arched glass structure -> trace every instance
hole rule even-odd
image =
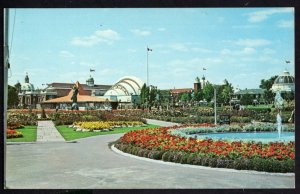
[[[118,80],[104,95],[105,96],[114,96],[118,98],[118,101],[124,102],[122,101],[130,102],[131,100],[131,96],[139,96],[141,91],[141,89],[144,84],[144,82],[140,79],[136,77],[132,76],[125,76]]]

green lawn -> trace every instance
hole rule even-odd
[[[149,125],[142,127],[128,127],[116,128],[112,131],[94,132],[78,132],[73,130],[75,129],[69,127],[65,125],[60,125],[62,126],[56,126],[56,127],[60,133],[65,139],[67,141],[93,136],[110,134],[125,133],[131,131],[142,129],[152,128],[156,128],[160,126],[154,125]]]
[[[37,131],[37,126],[24,126],[24,128],[18,129],[16,129],[16,131],[20,131],[23,135],[23,137],[16,138],[12,138],[5,140],[8,142],[34,142],[36,141]]]
[[[261,109],[272,108],[272,105],[259,105],[255,106],[251,105],[247,105],[246,108],[251,109]]]

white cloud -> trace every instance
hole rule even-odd
[[[196,52],[211,53],[214,51],[208,49],[196,47],[194,47],[190,49],[193,51]]]
[[[256,51],[254,48],[250,47],[246,47],[241,50],[234,50],[224,49],[220,51],[221,55],[230,56],[230,55],[233,56],[238,56],[251,55],[257,52]]]
[[[137,52],[137,50],[135,49],[128,49],[128,52],[133,53]]]
[[[278,27],[283,28],[293,28],[294,26],[294,21],[292,20],[280,20],[278,23]]]
[[[255,49],[250,47],[248,47],[244,48],[241,52],[241,54],[247,54],[247,55],[255,53],[257,51]]]
[[[60,56],[66,58],[73,58],[74,57],[74,53],[73,55],[72,53],[68,51],[63,50],[61,51],[60,52]]]
[[[96,66],[93,64],[88,62],[82,61],[78,64],[83,67],[93,68]]]
[[[167,28],[158,28],[157,30],[162,32],[167,30],[165,29]]]
[[[188,48],[183,44],[179,43],[175,43],[168,46],[171,48],[171,49],[180,51],[187,52],[188,50]]]
[[[262,52],[267,55],[276,53],[276,51],[272,49],[268,48],[264,48]]]
[[[232,26],[232,28],[237,29],[245,29],[256,28],[260,27],[257,25],[236,25]]]
[[[238,45],[249,47],[254,47],[263,46],[271,44],[272,43],[268,40],[264,39],[239,39],[239,40],[235,42]]]
[[[75,37],[71,42],[71,44],[80,46],[84,46],[88,47],[96,45],[102,43],[111,44],[115,41],[119,39],[120,39],[120,35],[117,32],[110,29],[106,29],[108,30],[99,30],[93,33],[92,35],[83,37]]]
[[[151,46],[155,51],[156,52],[165,53],[163,54],[169,53],[173,53],[175,49],[175,51],[187,52],[189,51],[205,53],[212,53],[213,51],[208,49],[199,47],[198,44],[194,43],[171,43],[169,44],[156,44]]]
[[[196,57],[188,60],[181,60],[179,59],[171,61],[166,65],[171,68],[180,66],[184,66],[186,70],[187,69],[193,67],[197,67],[201,68],[201,69],[207,65],[221,64],[223,61],[221,59],[217,58],[200,58]]]
[[[280,8],[278,9],[269,9],[260,11],[252,12],[248,14],[248,21],[252,23],[261,22],[265,20],[270,16],[274,14],[287,13],[291,13],[295,10],[292,8]]]
[[[150,31],[135,29],[131,30],[131,33],[132,31],[135,35],[142,36],[148,36],[152,33]]]

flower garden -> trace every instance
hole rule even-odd
[[[208,139],[198,140],[194,138],[188,138],[180,136],[176,133],[172,134],[172,132],[182,128],[192,127],[188,125],[183,125],[185,126],[164,127],[153,129],[132,131],[127,133],[116,142],[115,147],[124,152],[139,156],[153,159],[185,164],[189,164],[222,168],[228,168],[241,170],[251,170],[271,172],[280,172],[284,173],[289,172],[294,172],[295,164],[295,143],[291,142],[285,143],[273,142],[266,144],[259,142],[225,141]],[[208,124],[193,125],[193,127],[203,128],[204,131],[214,126]],[[221,129],[217,127],[216,130]]]
[[[154,125],[147,125],[145,120],[140,117],[142,116],[137,116],[122,114],[115,114],[110,112],[104,111],[62,111],[56,112],[52,110],[48,109],[45,111],[47,116],[47,120],[51,120],[55,123],[56,127],[63,137],[67,140],[72,140],[80,138],[93,136],[98,135],[107,134],[122,133],[134,130],[141,129],[158,127]],[[8,141],[21,141],[26,139],[27,135],[28,129],[31,133],[29,135],[32,139],[27,141],[35,141],[37,137],[33,138],[34,133],[36,136],[36,131],[34,132],[31,126],[37,126],[38,119],[38,114],[42,114],[42,110],[25,110],[17,109],[8,111],[7,134],[7,139],[10,138]],[[24,139],[19,137],[26,136]]]
[[[294,141],[284,143],[282,142],[272,142],[268,143],[203,139],[196,139],[192,135],[202,133],[248,132],[266,132],[276,131],[276,125],[272,122],[273,112],[268,110],[252,110],[234,111],[222,110],[224,114],[230,114],[232,122],[231,125],[213,125],[213,113],[211,108],[203,109],[162,111],[124,110],[118,110],[110,112],[104,111],[61,111],[57,112],[50,110],[46,110],[47,117],[54,122],[58,130],[64,136],[66,140],[71,140],[84,137],[103,134],[122,133],[127,133],[116,142],[115,147],[124,152],[143,157],[160,160],[178,163],[224,168],[251,170],[270,172],[294,172],[295,166],[295,145]],[[33,126],[37,125],[39,111],[17,110],[8,112],[8,127],[7,134],[8,140],[21,139],[23,134],[27,131],[21,127]],[[151,118],[182,123],[182,126],[157,128],[157,126],[147,125],[143,118]],[[286,122],[284,131],[294,132],[295,128],[294,124],[287,124]],[[258,122],[255,124],[251,123],[253,120]]]
[[[16,138],[23,137],[23,134],[19,131],[17,131],[13,129],[7,129],[6,132],[6,136],[8,139],[12,138]]]
[[[113,130],[113,128],[126,127],[135,127],[146,126],[143,122],[135,121],[130,121],[132,122],[126,121],[96,121],[92,122],[74,122],[74,124],[69,127],[71,127],[77,130],[75,131],[88,131],[93,132],[93,131],[97,132],[102,131],[106,131]]]

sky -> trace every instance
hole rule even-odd
[[[18,82],[23,83],[27,71],[31,83],[37,88],[45,88],[47,83],[60,82],[66,83],[75,82],[85,83],[90,75],[94,78],[96,84],[115,84],[122,76],[135,76],[147,83],[147,54],[148,56],[149,78],[149,85],[155,85],[160,89],[183,88],[192,88],[196,77],[204,76],[210,83],[219,84],[226,78],[235,88],[246,89],[259,88],[261,80],[280,74],[286,69],[294,76],[294,8],[140,8],[58,9],[26,9],[10,9],[9,28],[10,64],[8,83],[12,86]],[[147,52],[147,47],[153,50]],[[94,68],[94,72],[89,71]]]

